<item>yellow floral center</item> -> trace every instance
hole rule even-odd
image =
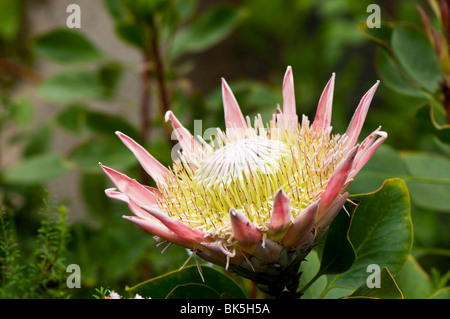
[[[161,192],[159,207],[169,215],[177,218],[183,222],[216,238],[220,238],[232,245],[233,239],[228,209],[233,208],[242,212],[262,231],[267,231],[273,204],[273,195],[281,187],[290,198],[293,218],[299,215],[303,209],[319,198],[342,155],[341,149],[340,136],[331,136],[322,132],[312,132],[306,119],[292,134],[286,135],[284,130],[273,128],[264,133],[254,129],[254,133],[240,138],[224,135],[219,143],[222,146],[216,149],[213,143],[204,149],[207,154],[201,162],[191,166],[183,156],[176,161],[165,185],[157,185]]]

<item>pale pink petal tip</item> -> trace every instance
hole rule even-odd
[[[283,115],[287,117],[287,118],[291,117],[295,117],[297,116],[296,112],[295,93],[293,74],[291,66],[288,66],[283,80],[283,85],[282,89],[283,95]]]
[[[244,249],[248,249],[253,250],[256,246],[262,239],[262,235],[260,231],[256,227],[245,215],[235,209],[231,208],[229,211],[230,219],[234,238],[239,242],[240,246]]]
[[[274,200],[272,212],[270,221],[268,235],[273,239],[276,235],[281,234],[287,229],[291,222],[291,216],[290,200],[283,190],[279,189],[274,196]]]
[[[378,80],[369,90],[362,98],[353,116],[345,134],[347,138],[346,146],[349,148],[353,147],[358,139],[360,133],[366,117],[370,105],[380,81]]]
[[[165,115],[165,120],[167,123],[170,119],[172,126],[173,130],[178,140],[183,151],[188,153],[188,155],[203,154],[203,150],[199,143],[195,139],[191,133],[182,125],[173,112],[169,110]]]
[[[313,128],[321,127],[324,131],[327,130],[331,123],[332,110],[332,106],[334,90],[335,77],[335,73],[333,73],[330,79],[325,87],[319,100],[318,106],[313,124],[312,125]]]
[[[226,81],[222,77],[222,93],[224,109],[226,128],[236,128],[247,129],[247,124],[235,97]]]
[[[126,135],[120,132],[116,132],[116,134],[127,147],[131,150],[138,160],[141,165],[148,174],[158,183],[166,184],[164,177],[168,172],[167,168],[165,167],[140,145],[132,139]]]
[[[157,199],[157,195],[156,195],[135,180],[130,178],[124,174],[105,166],[101,164],[100,165],[105,173],[114,184],[120,192],[124,193],[134,201],[142,205],[154,205]]]

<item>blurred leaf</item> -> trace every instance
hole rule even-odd
[[[354,249],[348,239],[347,234],[350,223],[350,217],[342,210],[336,217],[331,224],[327,232],[326,239],[324,245],[320,269],[318,273],[325,274],[335,274],[344,272],[350,268],[356,257]]]
[[[450,124],[440,125],[436,120],[435,114],[436,112],[436,108],[430,104],[426,104],[417,111],[416,116],[419,122],[420,127],[423,131],[428,132],[438,137],[441,141],[445,143],[450,144]]]
[[[441,211],[450,212],[450,160],[442,156],[420,152],[402,154],[402,157],[409,171],[410,176],[406,179],[411,195],[412,201],[424,208]]]
[[[23,4],[21,1],[13,0],[2,0],[0,3],[0,37],[8,41],[13,40],[16,36],[19,30],[22,18],[21,17],[21,8]]]
[[[421,86],[430,92],[435,92],[438,88],[439,81],[441,80],[441,75],[438,61],[434,51],[427,37],[420,32],[411,28],[403,26],[396,26],[393,31],[391,41],[391,46],[394,54],[399,63],[409,76],[417,82]]]
[[[349,298],[358,298],[362,297],[388,299],[405,299],[402,293],[398,287],[394,279],[387,268],[383,267],[380,274],[380,288],[369,288],[366,283],[362,284]]]
[[[105,89],[104,92],[105,96],[110,97],[114,96],[117,86],[122,74],[122,66],[117,63],[109,63],[102,66],[98,72],[99,78],[102,84]]]
[[[446,287],[438,291],[429,297],[431,299],[450,299],[450,287]]]
[[[25,126],[29,126],[32,121],[34,117],[34,107],[33,102],[26,98],[22,98],[17,100],[11,101],[12,105],[11,108],[11,115],[13,120],[19,125]]]
[[[73,105],[66,107],[61,111],[57,114],[56,121],[62,128],[71,133],[77,134],[81,132],[83,126],[85,125],[87,113],[88,112],[87,108],[81,105]]]
[[[137,141],[140,139],[140,135],[136,128],[124,118],[116,115],[108,114],[100,112],[91,112],[86,113],[86,123],[87,127],[97,133],[103,133],[108,136],[116,138],[115,132],[119,131],[129,136]]]
[[[183,294],[187,293],[186,289],[193,288],[191,291],[190,298],[202,297],[195,294],[195,291],[201,284],[203,293],[206,287],[210,287],[212,286],[219,296],[225,294],[229,297],[240,298],[245,298],[245,295],[240,287],[235,282],[233,279],[215,269],[208,266],[201,265],[202,272],[205,282],[203,282],[196,265],[187,266],[179,271],[177,270],[161,276],[149,280],[128,289],[127,290],[133,295],[137,293],[145,297],[150,297],[154,299],[168,298],[173,289],[182,285],[187,285],[183,290]],[[214,296],[210,296],[212,299]]]
[[[367,38],[381,46],[390,52],[392,52],[390,45],[392,35],[393,27],[391,24],[382,22],[380,28],[368,28],[367,23],[363,22],[358,25],[359,29]]]
[[[92,62],[104,58],[104,54],[97,48],[96,48],[86,36],[77,30],[64,28],[66,29],[54,29],[44,34],[37,36],[34,40],[32,48],[35,53],[36,54],[41,57],[63,63],[84,62]]]
[[[121,21],[116,24],[115,29],[117,36],[125,42],[138,48],[144,48],[148,45],[145,34],[143,28],[134,22],[125,21]]]
[[[123,19],[124,15],[123,9],[122,7],[121,0],[104,0],[104,3],[107,10],[111,17],[112,18],[117,22]]]
[[[105,196],[104,190],[110,186],[107,184],[105,175],[100,171],[96,174],[92,174],[86,173],[81,176],[80,186],[83,202],[93,216],[102,217],[107,217],[111,212],[111,199]]]
[[[61,176],[67,172],[67,170],[63,163],[62,157],[57,154],[46,153],[44,154],[37,155],[27,158],[25,158],[9,169],[4,172],[4,181],[8,183],[28,184],[41,183],[47,182]]]
[[[182,21],[186,19],[193,14],[196,8],[197,8],[198,2],[197,0],[175,0],[174,3],[176,10]]]
[[[38,88],[38,93],[44,98],[52,102],[71,103],[93,98],[98,98],[104,96],[104,87],[96,73],[80,70],[78,71],[65,71],[52,76],[44,81]]]
[[[221,6],[219,7],[215,7],[201,14],[190,24],[184,29],[178,32],[175,37],[174,40],[171,54],[174,59],[185,53],[193,53],[203,51],[217,44],[230,34],[233,29],[244,16],[243,11],[234,8]]]
[[[31,136],[28,140],[23,153],[25,157],[29,157],[35,155],[43,153],[47,150],[52,136],[52,133],[50,125],[44,124],[32,132]]]
[[[400,271],[410,253],[412,245],[412,225],[410,213],[410,206],[408,190],[404,181],[400,179],[388,179],[377,192],[351,196],[352,200],[360,201],[353,215],[348,235],[357,257],[351,268],[340,276],[333,285],[340,287],[356,288],[366,281],[368,274],[366,270],[368,265],[377,264],[380,268],[387,267],[395,275]]]
[[[102,172],[99,166],[99,162],[103,162],[105,165],[113,167],[116,169],[123,169],[137,162],[133,155],[115,136],[107,137],[95,136],[82,143],[77,146],[68,154],[67,159],[74,164],[86,172],[95,173]]]
[[[396,92],[406,95],[416,97],[427,97],[424,93],[420,88],[412,86],[412,83],[407,83],[400,73],[398,66],[391,56],[387,52],[383,50],[378,50],[376,56],[376,62],[377,70],[380,76],[382,83],[388,87]]]
[[[432,286],[431,281],[428,275],[421,267],[415,259],[410,255],[404,266],[400,272],[395,276],[395,280],[403,293],[406,299],[421,299],[429,297],[432,291]]]

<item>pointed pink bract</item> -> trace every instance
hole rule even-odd
[[[222,77],[222,93],[224,109],[225,117],[225,123],[227,128],[234,128],[247,129],[247,125],[245,119],[237,102],[235,97],[226,81]]]
[[[331,121],[332,111],[332,106],[334,90],[335,77],[335,73],[333,73],[332,76],[325,87],[320,98],[314,121],[312,125],[313,129],[320,127],[325,131],[327,130],[330,125]]]
[[[132,139],[126,135],[120,132],[116,132],[116,134],[127,147],[131,150],[138,160],[141,165],[148,174],[152,177],[155,182],[165,184],[164,176],[166,175],[168,171],[166,167],[165,167],[148,152],[140,145]]]
[[[348,139],[346,143],[347,148],[352,148],[355,144],[358,138],[365,120],[367,113],[376,90],[379,84],[379,81],[377,81],[362,98],[354,114],[345,134]]]
[[[251,249],[262,240],[262,235],[260,231],[256,227],[248,218],[238,211],[233,208],[231,208],[229,212],[232,229],[234,238],[236,239],[243,248],[249,248]]]
[[[291,215],[290,200],[281,188],[274,194],[274,200],[268,232],[269,236],[275,236],[275,235],[283,232],[290,224]]]

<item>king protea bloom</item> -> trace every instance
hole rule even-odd
[[[158,240],[170,242],[190,249],[193,253],[210,262],[221,265],[264,286],[267,292],[276,296],[284,294],[294,296],[298,287],[298,270],[300,263],[318,241],[345,203],[349,195],[346,191],[357,174],[387,137],[386,133],[377,129],[359,144],[357,142],[378,82],[363,96],[344,135],[331,133],[332,103],[335,75],[331,77],[320,98],[316,114],[312,124],[306,116],[302,116],[300,124],[296,111],[292,70],[288,66],[283,83],[283,109],[277,108],[270,122],[265,124],[259,114],[252,122],[248,116],[244,117],[228,84],[222,79],[222,89],[226,128],[225,132],[217,128],[217,134],[207,142],[200,136],[194,137],[180,122],[170,110],[166,114],[166,120],[172,124],[179,148],[172,167],[166,168],[141,146],[124,134],[117,132],[118,137],[134,154],[143,168],[155,181],[157,188],[143,185],[121,173],[100,164],[117,189],[106,189],[107,196],[126,202],[134,215],[123,217],[155,235]]]

